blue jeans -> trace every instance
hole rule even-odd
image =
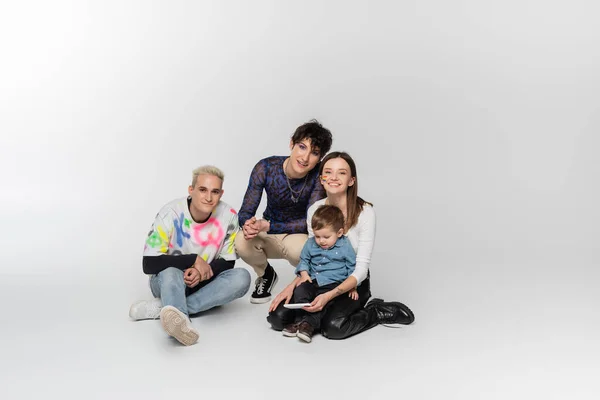
[[[150,286],[153,296],[161,298],[162,306],[174,306],[182,312],[188,315],[198,313],[230,302],[245,295],[249,289],[251,281],[250,275],[248,271],[242,268],[235,268],[224,271],[220,273],[208,284],[190,295],[186,298],[185,292],[186,288],[183,278],[183,271],[177,268],[170,267],[150,277]]]

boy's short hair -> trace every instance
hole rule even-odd
[[[294,144],[299,143],[305,139],[310,139],[311,145],[314,148],[318,148],[321,158],[329,152],[332,144],[332,135],[330,131],[324,127],[315,119],[313,119],[297,128],[291,139]]]
[[[311,220],[311,225],[313,230],[317,230],[322,229],[326,227],[330,227],[336,232],[344,228],[344,217],[342,212],[337,206],[329,205],[321,205],[315,212]]]
[[[224,181],[224,173],[218,168],[214,166],[210,165],[204,165],[193,170],[192,184],[190,186],[195,187],[197,180],[198,176],[204,174],[212,175],[217,177],[221,179],[221,181]]]

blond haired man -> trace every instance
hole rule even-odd
[[[192,345],[199,339],[198,331],[193,327],[189,316],[230,302],[245,295],[250,287],[250,273],[242,268],[233,268],[237,257],[234,246],[235,238],[239,228],[237,212],[222,200],[224,173],[214,166],[203,166],[194,170],[191,184],[188,189],[188,197],[174,200],[165,205],[158,213],[146,240],[143,256],[143,271],[150,276],[150,286],[154,300],[135,302],[130,309],[130,317],[135,320],[160,318],[164,330],[184,345]]]

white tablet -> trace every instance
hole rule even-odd
[[[304,307],[307,307],[311,305],[310,303],[297,303],[295,304],[284,304],[284,307],[290,309],[300,309]]]

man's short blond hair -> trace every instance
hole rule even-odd
[[[211,165],[206,165],[197,168],[193,170],[193,175],[191,187],[195,187],[197,180],[198,176],[204,174],[212,175],[217,177],[224,181],[224,175],[223,171],[216,167]]]

